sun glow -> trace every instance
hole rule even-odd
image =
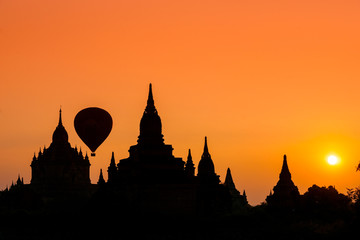
[[[327,160],[328,164],[333,165],[335,165],[339,163],[339,158],[337,156],[333,155],[329,155],[327,158]]]

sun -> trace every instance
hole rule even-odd
[[[337,156],[333,155],[329,155],[327,158],[327,160],[328,164],[333,165],[335,165],[339,163],[339,160]]]

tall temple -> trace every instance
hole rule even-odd
[[[169,212],[176,211],[183,213],[188,212],[188,213],[205,210],[210,211],[217,208],[223,208],[228,207],[230,200],[229,192],[223,184],[220,184],[219,176],[215,172],[215,168],[208,149],[207,139],[205,136],[204,151],[198,165],[198,173],[195,177],[195,168],[190,149],[186,163],[180,158],[172,156],[173,146],[164,143],[161,120],[155,106],[152,89],[152,85],[150,84],[146,108],[140,122],[140,133],[136,145],[131,146],[129,150],[129,157],[121,160],[116,164],[113,152],[108,169],[108,187],[118,194],[123,196],[123,204],[128,208],[144,209],[146,210],[151,209]],[[210,205],[213,209],[209,209]]]
[[[80,194],[88,195],[89,188],[91,184],[89,176],[90,163],[87,154],[84,156],[81,150],[79,152],[76,147],[72,148],[68,140],[68,135],[62,123],[62,113],[60,108],[59,117],[59,122],[52,136],[52,141],[49,147],[39,151],[38,156],[34,155],[31,165],[32,173],[31,183],[30,184],[33,189],[43,195]]]
[[[181,158],[174,157],[172,153],[173,147],[164,143],[161,120],[155,107],[152,91],[152,87],[150,83],[147,105],[140,122],[140,134],[137,140],[138,144],[130,147],[129,152],[129,157],[120,161],[117,165],[117,176],[110,174],[109,177],[109,182],[113,181],[113,177],[119,178],[121,182],[142,183],[142,182],[151,183],[175,183],[183,181],[185,176],[184,171],[184,163]]]
[[[276,185],[273,189],[273,193],[269,193],[271,194],[266,198],[266,200],[269,206],[278,207],[288,208],[292,208],[295,207],[299,199],[300,194],[299,193],[298,189],[293,182],[291,178],[291,174],[288,167],[287,159],[286,155],[284,155],[282,167],[281,172],[279,176],[279,180]]]

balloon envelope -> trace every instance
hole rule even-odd
[[[95,107],[91,107],[82,110],[77,114],[74,120],[74,126],[76,131],[78,135],[81,139],[89,148],[93,152],[95,152],[97,148],[101,145],[111,132],[112,128],[112,124],[113,124],[111,116],[108,112],[100,108]],[[92,156],[96,155],[92,153]]]

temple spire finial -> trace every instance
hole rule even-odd
[[[112,167],[116,168],[115,161],[114,152],[112,152],[111,160],[110,165]]]
[[[208,149],[207,141],[207,137],[205,136],[204,150],[203,153],[204,157],[206,155],[210,155]]]
[[[97,183],[98,185],[102,185],[105,184],[105,181],[103,176],[102,169],[100,169],[99,179]]]
[[[145,113],[151,114],[154,113],[156,114],[157,113],[154,103],[153,95],[152,90],[152,85],[150,82],[149,87],[149,92],[147,101],[147,105],[145,111]]]
[[[287,161],[287,157],[285,154],[283,157],[283,162],[282,171],[289,171]]]
[[[288,167],[287,161],[287,157],[285,154],[283,157],[283,163],[280,175],[281,180],[282,179],[291,179],[291,175]]]
[[[150,82],[149,87],[149,92],[147,102],[147,106],[151,107],[154,106],[154,102],[152,90],[152,85]]]
[[[158,145],[163,145],[164,143],[162,132],[162,127],[161,120],[155,107],[154,102],[152,91],[152,84],[150,84],[149,87],[149,93],[146,107],[140,122],[140,134],[138,139],[138,143],[142,145],[155,145],[160,144]]]
[[[235,188],[235,184],[234,184],[230,169],[229,167],[227,170],[227,171],[224,184],[227,186],[231,188]]]
[[[214,164],[211,158],[211,156],[208,150],[207,141],[207,137],[205,137],[204,150],[198,165],[198,176],[206,178],[206,179],[211,178],[214,182],[218,183],[220,180],[219,181],[219,176],[216,175],[215,170]]]
[[[185,166],[185,172],[188,177],[194,177],[195,172],[195,168],[193,163],[191,154],[191,150],[189,148],[187,160]]]
[[[58,124],[59,126],[62,125],[62,112],[61,107],[60,105],[59,116],[59,123]]]

